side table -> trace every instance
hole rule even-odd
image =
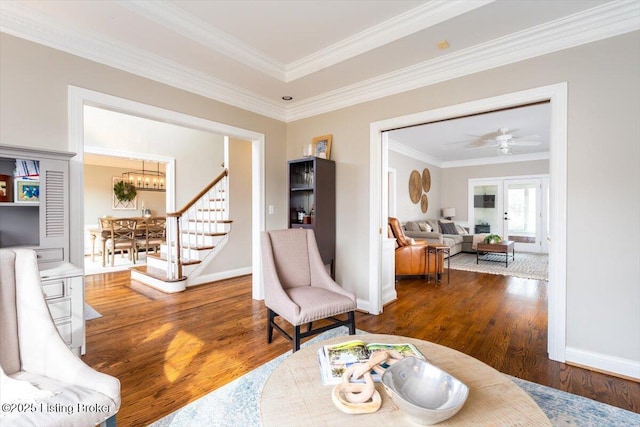
[[[447,260],[447,283],[450,283],[450,249],[448,246],[440,244],[428,244],[426,249],[427,265],[427,284],[430,280],[430,259],[429,254],[433,253],[435,258],[435,278],[436,282],[441,281],[441,277],[442,276],[438,277],[439,272],[443,269],[444,257],[446,254]]]

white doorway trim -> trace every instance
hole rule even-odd
[[[109,110],[173,124],[189,128],[201,130],[252,142],[252,267],[253,281],[252,294],[254,299],[263,299],[263,287],[261,269],[260,244],[260,234],[265,228],[265,195],[264,171],[265,159],[265,138],[264,134],[240,128],[141,103],[70,85],[68,89],[69,149],[77,155],[71,159],[70,170],[70,211],[71,223],[79,225],[71,227],[70,234],[71,243],[70,258],[75,265],[83,265],[83,249],[84,199],[83,195],[84,129],[84,106],[88,105]],[[170,195],[167,187],[168,198],[173,199],[169,210],[175,210],[175,188]]]
[[[370,313],[379,313],[383,310],[379,296],[382,280],[380,271],[382,262],[380,236],[381,230],[386,228],[387,207],[381,196],[388,184],[387,179],[386,162],[388,146],[384,142],[384,132],[392,129],[452,118],[541,101],[551,101],[550,154],[550,234],[551,244],[549,248],[548,327],[548,348],[549,358],[556,361],[564,362],[566,354],[566,296],[567,202],[567,82],[556,84],[446,107],[370,123],[370,223],[369,296]]]

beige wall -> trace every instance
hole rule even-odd
[[[441,206],[446,207],[454,207],[456,210],[455,222],[464,222],[468,221],[468,180],[474,178],[488,178],[532,175],[549,174],[549,160],[532,161],[494,164],[483,166],[473,166],[449,168],[442,169],[442,189]]]
[[[640,32],[628,34],[551,54],[294,122],[287,126],[287,157],[298,157],[301,143],[317,135],[333,134],[332,158],[337,162],[338,189],[337,194],[337,277],[348,289],[357,289],[360,297],[368,297],[368,231],[378,225],[369,223],[369,123],[376,121],[562,82],[568,82],[568,122],[567,321],[567,346],[589,354],[614,356],[637,363],[640,359],[640,224],[637,220],[640,216],[639,120],[640,112]],[[594,233],[592,227],[610,216],[612,206],[624,213],[615,222],[625,224],[625,238],[616,240],[616,251],[602,251],[612,243],[610,233]]]
[[[389,150],[388,159],[388,167],[396,169],[396,216],[403,223],[410,220],[415,220],[429,218],[440,218],[442,176],[440,168],[430,164],[394,151]],[[422,174],[424,168],[429,168],[431,176],[431,188],[426,194],[428,201],[428,208],[426,213],[422,213],[420,202],[416,204],[413,203],[409,195],[409,178],[412,171],[415,170]]]

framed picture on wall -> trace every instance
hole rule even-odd
[[[120,198],[116,195],[116,191],[122,184],[129,183],[120,177],[112,177],[112,210],[137,210],[137,199],[138,197],[135,191],[129,192],[125,187],[124,192],[124,198],[122,194]]]
[[[16,178],[14,182],[14,203],[39,203],[39,196],[40,184],[39,180],[35,179]]]
[[[13,202],[12,191],[13,189],[12,176],[0,174],[0,202]]]
[[[332,135],[324,135],[317,137],[313,138],[313,156],[326,159],[330,159],[330,155],[332,140]]]

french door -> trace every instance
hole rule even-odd
[[[477,180],[473,179],[469,181],[469,221],[474,233],[487,233],[498,234],[505,240],[515,241],[515,250],[529,252],[548,252],[548,176],[538,177],[501,178],[486,180]]]

